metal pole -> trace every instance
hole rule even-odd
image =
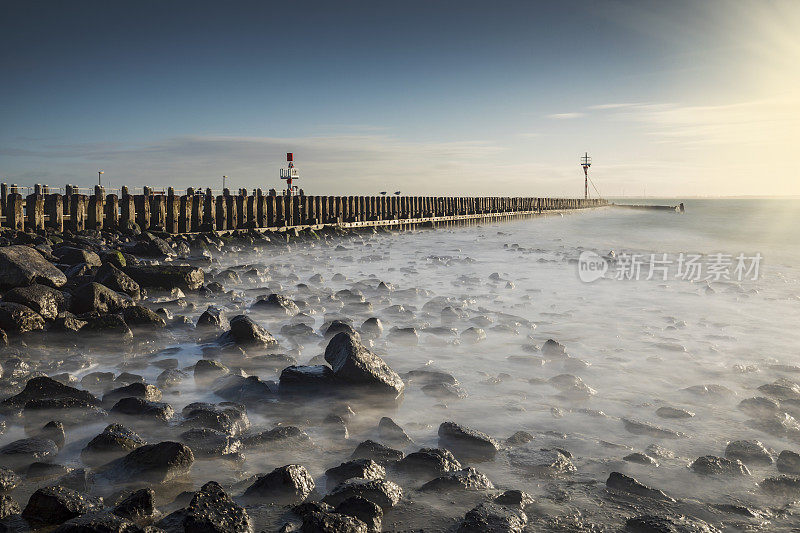
[[[98,172],[98,186],[102,186],[101,179],[101,175],[104,174],[104,171],[100,170]]]

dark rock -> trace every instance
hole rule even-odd
[[[627,519],[625,531],[632,533],[678,533],[684,531],[684,528],[679,529],[676,523],[672,520],[668,518],[654,515],[641,515]]]
[[[296,426],[280,426],[275,428],[246,436],[242,438],[242,443],[245,448],[250,448],[258,446],[277,447],[305,445],[310,444],[311,440],[307,434]]]
[[[260,299],[253,303],[251,308],[260,312],[266,312],[274,315],[283,316],[293,316],[299,312],[298,306],[290,299],[284,296],[272,293],[266,298]]]
[[[542,354],[548,357],[567,357],[566,349],[563,345],[556,341],[552,339],[548,339],[544,344],[541,349]]]
[[[659,466],[658,462],[653,458],[648,455],[638,452],[634,452],[623,457],[623,460],[634,463],[650,466]]]
[[[121,315],[113,314],[86,316],[87,323],[81,330],[82,333],[88,333],[100,338],[118,340],[124,342],[130,342],[133,338],[133,333]]]
[[[794,498],[800,497],[800,477],[782,475],[775,477],[770,477],[763,480],[759,485],[762,490],[770,494]]]
[[[61,271],[48,261],[37,251],[31,247],[19,245],[13,245],[0,248],[0,287],[10,288],[30,285],[34,283],[39,283],[57,288],[66,284],[67,278]]]
[[[178,385],[189,376],[186,372],[176,369],[167,369],[157,376],[156,380],[157,386],[163,389],[174,387]]]
[[[161,328],[166,326],[165,320],[160,316],[149,308],[139,305],[133,305],[122,310],[122,315],[126,323],[132,328]]]
[[[100,266],[102,262],[98,254],[90,250],[86,250],[79,248],[66,246],[62,246],[53,250],[53,256],[59,259],[59,263],[70,265],[74,265],[82,263],[86,263],[90,266]]]
[[[114,265],[107,263],[100,267],[95,274],[93,280],[119,293],[128,295],[134,300],[141,300],[141,289],[138,283],[125,273]]]
[[[730,459],[738,460],[747,465],[757,465],[768,466],[773,463],[773,458],[771,454],[760,441],[752,440],[738,440],[730,442],[726,447],[725,456]]]
[[[65,312],[69,305],[69,301],[65,293],[57,289],[41,284],[34,284],[27,287],[18,287],[6,293],[3,297],[3,301],[17,303],[25,306],[31,309],[47,320],[51,320],[57,317],[59,313]]]
[[[14,515],[21,513],[21,509],[19,505],[11,496],[7,494],[0,495],[0,521]]]
[[[277,468],[268,474],[259,477],[245,492],[243,496],[250,499],[264,500],[281,504],[287,504],[296,503],[305,499],[315,487],[313,479],[304,466],[292,464]]]
[[[224,365],[218,361],[205,359],[199,359],[194,367],[194,376],[197,381],[209,382],[214,380],[229,373],[229,369]]]
[[[458,457],[463,460],[484,461],[492,460],[496,456],[499,446],[497,442],[487,435],[479,431],[449,421],[441,424],[438,430],[439,442],[439,446],[450,450]]]
[[[424,394],[431,397],[444,400],[450,400],[463,399],[467,397],[467,393],[459,384],[441,383],[428,383],[430,384],[423,385],[421,389]]]
[[[143,399],[147,401],[157,402],[161,400],[162,396],[162,392],[155,386],[142,383],[133,383],[126,386],[114,389],[104,395],[102,400],[104,404],[112,404],[123,398],[133,397]]]
[[[235,503],[217,482],[211,481],[204,485],[194,496],[189,505],[183,512],[183,531],[187,533],[249,533],[254,529],[247,511]]]
[[[684,409],[665,406],[656,410],[656,415],[662,418],[677,419],[694,417],[694,413]]]
[[[196,457],[212,457],[231,456],[238,453],[242,447],[242,443],[238,438],[232,437],[225,433],[209,428],[194,428],[181,434],[180,439],[191,448]]]
[[[523,508],[534,503],[533,498],[528,494],[520,490],[508,490],[494,498],[494,502],[501,505],[515,506],[521,508]]]
[[[0,492],[9,492],[15,488],[19,484],[20,480],[19,476],[12,470],[5,468],[0,468]]]
[[[162,483],[183,475],[189,471],[194,461],[194,456],[190,448],[183,444],[176,442],[167,441],[159,443],[141,446],[115,462],[115,466],[119,469],[116,474],[124,479],[157,483]]]
[[[509,446],[517,446],[525,444],[533,440],[533,436],[529,433],[524,431],[518,431],[505,440],[505,444]]]
[[[366,524],[369,529],[373,531],[380,531],[382,526],[383,512],[382,508],[376,504],[359,496],[354,496],[343,501],[336,507],[335,512],[355,518]]]
[[[713,456],[702,456],[695,460],[690,466],[693,471],[699,474],[706,475],[718,475],[722,474],[731,475],[750,475],[749,471],[743,463],[737,459],[732,460]]]
[[[771,398],[761,397],[755,397],[742,400],[737,407],[747,414],[755,418],[776,416],[779,413],[780,407],[779,403]]]
[[[367,440],[358,444],[350,459],[370,459],[383,466],[390,464],[403,458],[403,452],[398,450],[393,449],[384,445],[371,440]]]
[[[161,402],[153,402],[145,400],[141,398],[129,397],[120,400],[111,408],[111,412],[116,414],[146,418],[164,422],[168,421],[174,414],[174,410],[169,404]]]
[[[58,447],[60,449],[64,447],[66,436],[64,425],[61,421],[50,421],[37,432],[36,436],[39,437],[52,440]]]
[[[177,287],[188,290],[196,290],[203,286],[204,278],[204,274],[202,269],[197,267],[161,264],[163,265],[146,265],[129,266],[125,268],[125,273],[135,280],[141,287],[150,287],[166,289],[170,289]]]
[[[305,533],[368,533],[369,529],[365,523],[354,517],[333,511],[331,506],[321,503],[314,502],[312,508],[310,504],[303,504],[308,509],[298,510],[299,506],[295,507],[295,512],[301,515],[303,520],[301,530]]]
[[[27,306],[18,303],[8,302],[0,302],[0,326],[4,331],[18,334],[43,329],[45,322],[43,317]]]
[[[384,329],[381,319],[374,317],[368,319],[363,322],[360,328],[361,335],[368,339],[376,339],[380,337],[383,333]]]
[[[222,344],[233,344],[245,347],[275,347],[278,345],[277,341],[269,332],[245,315],[237,315],[230,320],[230,330],[219,337]]]
[[[223,310],[215,306],[210,306],[199,316],[196,326],[199,329],[220,330],[224,330],[229,327],[229,323],[225,315]]]
[[[180,425],[184,427],[204,427],[217,430],[232,436],[240,435],[250,427],[250,422],[243,406],[228,402],[224,402],[218,405],[206,403],[193,403],[186,406],[182,412],[185,419]]]
[[[275,398],[278,392],[278,388],[274,382],[264,382],[257,376],[252,376],[244,377],[230,374],[214,383],[215,387],[220,386],[213,392],[217,395],[226,400],[234,402],[240,402],[246,404],[255,404]]]
[[[91,488],[94,482],[94,474],[88,471],[84,468],[80,468],[71,470],[57,480],[56,484],[80,492],[88,492]]]
[[[360,338],[359,334],[356,331],[351,325],[345,322],[338,320],[333,320],[328,326],[325,330],[323,335],[325,339],[330,339],[339,333],[347,333],[352,335],[355,337]]]
[[[371,389],[397,397],[402,394],[405,386],[401,378],[379,357],[368,350],[357,337],[346,333],[339,333],[330,340],[325,352],[325,359],[330,365],[337,380],[356,385],[365,386]]]
[[[328,469],[325,474],[330,482],[334,484],[338,484],[348,479],[354,478],[373,479],[384,479],[386,475],[386,471],[381,465],[370,459],[357,459],[341,463],[339,466]]]
[[[299,366],[293,365],[286,368],[281,372],[279,380],[279,389],[281,394],[296,394],[311,395],[319,393],[328,394],[335,392],[336,386],[334,375],[330,367],[325,365],[305,366]]]
[[[27,468],[25,476],[27,480],[45,480],[60,477],[70,472],[70,469],[65,466],[59,464],[43,462],[33,462]]]
[[[14,407],[22,407],[31,400],[73,398],[94,405],[99,405],[100,401],[89,392],[77,389],[63,384],[51,378],[44,376],[40,376],[28,380],[24,389],[18,394],[3,401],[3,406]]]
[[[466,514],[457,531],[459,533],[522,533],[528,521],[527,516],[523,511],[492,503],[484,502],[468,512]]]
[[[565,476],[573,474],[577,470],[564,450],[540,448],[531,444],[513,448],[509,453],[511,464],[516,467],[522,469],[534,475],[547,478]]]
[[[461,470],[462,466],[449,450],[437,448],[423,448],[418,451],[409,454],[400,460],[396,465],[398,469],[411,475],[420,476],[439,476],[444,474]]]
[[[779,455],[776,464],[778,471],[783,473],[796,475],[800,474],[800,454],[789,450],[782,450]]]
[[[0,467],[18,470],[26,467],[32,463],[51,460],[57,455],[59,451],[57,446],[52,440],[38,437],[33,437],[14,441],[0,448]]]
[[[99,434],[87,443],[81,453],[81,458],[84,463],[91,465],[98,465],[123,456],[137,448],[146,444],[144,440],[136,433],[130,429],[118,424],[110,424]]]
[[[109,288],[99,283],[91,282],[76,289],[72,299],[72,311],[77,314],[89,313],[94,312],[103,314],[119,312],[133,304],[132,300],[123,296]]]
[[[412,444],[412,440],[399,425],[397,425],[390,417],[382,417],[379,422],[378,427],[378,435],[381,440],[393,444],[393,445],[404,446]]]
[[[58,533],[137,533],[142,530],[136,526],[133,522],[108,512],[100,511],[95,511],[69,520],[65,522],[54,531]]]
[[[22,514],[23,518],[37,525],[59,524],[88,512],[102,509],[102,501],[67,488],[58,486],[52,486],[39,489],[32,494]]]
[[[482,491],[494,489],[493,485],[487,477],[473,468],[469,467],[436,478],[424,484],[420,489],[422,491],[439,491],[464,490],[473,490]]]
[[[677,439],[685,436],[684,434],[656,426],[650,424],[629,419],[623,417],[622,421],[626,430],[630,433],[638,435],[644,435],[656,438]]]
[[[155,492],[149,488],[144,488],[135,491],[126,497],[116,505],[112,511],[116,515],[128,519],[136,521],[154,516],[156,511],[155,506]]]
[[[343,482],[336,487],[327,495],[323,498],[323,502],[336,506],[340,504],[345,500],[354,496],[358,496],[373,502],[384,509],[390,509],[400,501],[403,493],[401,488],[396,484],[385,479],[375,480],[357,478],[353,478]]]
[[[608,488],[620,491],[639,496],[647,497],[653,499],[674,502],[674,499],[668,496],[661,490],[648,487],[642,484],[635,479],[618,472],[612,472],[606,482]]]

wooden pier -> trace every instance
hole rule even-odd
[[[220,195],[209,189],[203,191],[190,188],[178,195],[172,187],[160,192],[144,186],[141,194],[132,194],[130,189],[123,187],[117,193],[107,194],[102,187],[96,186],[92,194],[83,194],[77,187],[69,186],[56,193],[49,186],[39,185],[27,188],[2,183],[0,187],[0,227],[31,232],[46,230],[61,232],[66,228],[74,232],[86,230],[128,230],[136,224],[140,229],[175,234],[216,231],[229,232],[244,230],[278,231],[295,228],[334,226],[347,227],[436,225],[527,217],[555,212],[607,206],[608,201],[601,199],[540,198],[536,197],[455,197],[383,196],[334,196],[280,195],[274,190],[267,191],[241,189],[234,193],[226,189]]]

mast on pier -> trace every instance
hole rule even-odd
[[[588,199],[588,170],[591,165],[591,158],[587,151],[584,156],[581,157],[581,165],[583,169],[585,176],[585,199]]]
[[[293,181],[299,179],[299,174],[296,168],[294,168],[293,161],[293,153],[287,153],[288,169],[280,169],[280,178],[287,181],[287,188],[285,191],[285,195],[290,196],[296,191],[298,187],[292,185]]]

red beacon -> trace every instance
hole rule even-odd
[[[293,180],[299,179],[299,174],[293,163],[293,153],[287,153],[288,169],[280,169],[280,178],[287,181],[287,188],[285,192],[286,196],[290,196],[296,192],[298,188],[296,185],[292,185]]]

